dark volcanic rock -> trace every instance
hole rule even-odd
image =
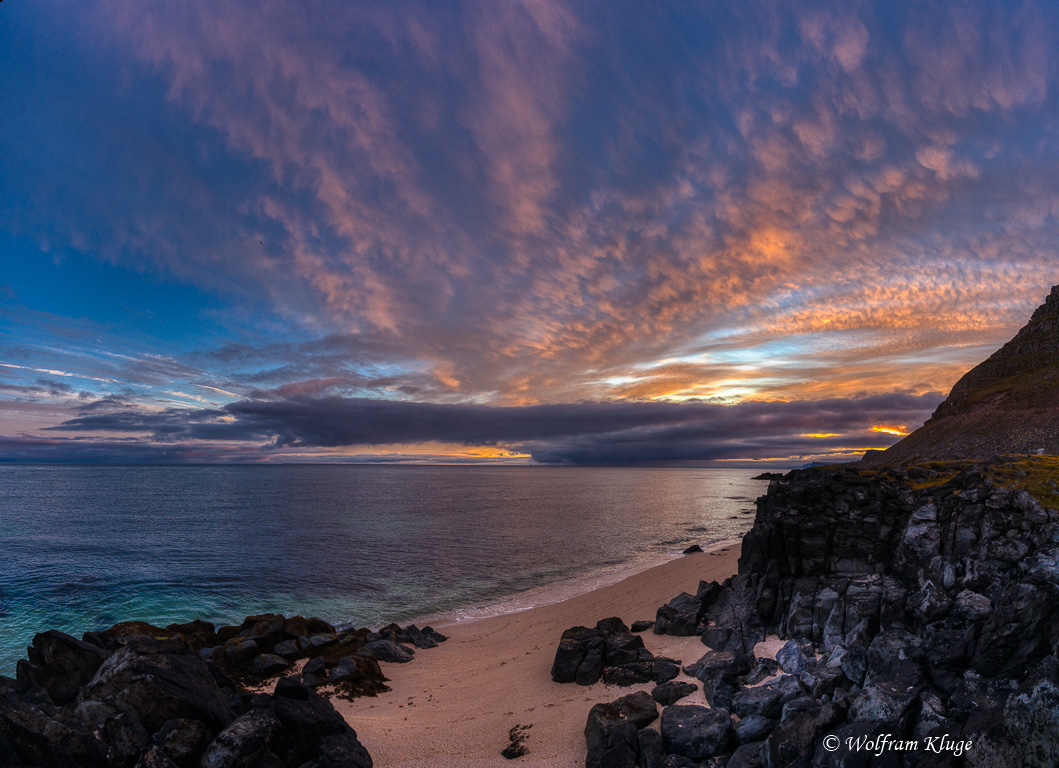
[[[709,651],[697,661],[684,667],[683,672],[702,681],[721,678],[732,678],[745,674],[750,671],[752,658],[734,651]]]
[[[373,655],[380,661],[395,663],[406,663],[412,661],[414,657],[414,650],[408,647],[389,640],[382,639],[371,642],[365,645],[365,649]]]
[[[652,664],[652,680],[657,683],[662,683],[672,680],[678,676],[681,670],[679,664],[673,660],[664,658],[656,657]]]
[[[205,748],[200,761],[201,768],[250,768],[267,755],[272,737],[281,725],[276,716],[267,710],[254,710],[237,719],[226,728]]]
[[[806,693],[798,678],[792,675],[784,675],[769,683],[741,690],[734,698],[731,709],[733,713],[742,718],[758,715],[768,718],[778,718],[782,711],[783,705]]]
[[[153,737],[154,744],[161,748],[177,765],[184,766],[197,765],[199,756],[206,745],[211,739],[211,733],[204,724],[196,720],[182,719],[175,719],[167,722]]]
[[[618,618],[602,619],[594,628],[574,627],[563,632],[551,669],[552,680],[562,683],[576,682],[581,685],[590,685],[602,679],[605,683],[626,686],[666,677],[676,665],[671,660],[661,659],[656,663],[652,654],[645,647],[642,637],[632,634],[627,626]]]
[[[38,634],[18,680],[0,677],[0,765],[16,768],[349,768],[370,768],[371,760],[352,730],[330,703],[293,679],[281,678],[273,694],[244,691],[230,674],[245,682],[251,670],[246,649],[273,649],[294,639],[288,630],[323,632],[331,626],[318,620],[266,615],[248,618],[240,627],[215,628],[206,622],[177,623],[163,629],[140,622],[124,622],[102,632],[87,633],[84,642],[56,632]],[[382,678],[376,659],[359,651],[366,630],[339,632],[326,653],[343,648],[354,655],[341,659],[362,676],[366,669],[371,684]],[[288,666],[287,659],[265,652],[254,657],[253,671],[261,676]],[[427,647],[444,637],[413,629],[412,635],[421,634]],[[322,674],[335,661],[329,656],[316,662]],[[298,654],[313,645],[293,642]],[[347,685],[339,691],[360,693]]]
[[[608,685],[629,686],[652,681],[653,666],[652,662],[635,662],[616,667],[605,667],[602,676],[603,682]]]
[[[845,719],[846,710],[844,704],[828,703],[823,705],[813,705],[799,708],[786,714],[776,728],[772,730],[767,739],[762,753],[766,766],[793,766],[800,760],[807,762],[813,755],[815,742],[822,735]]]
[[[730,714],[724,710],[711,709],[696,705],[672,705],[663,710],[660,730],[666,751],[697,762],[722,753],[727,749],[732,734],[732,722]]]
[[[251,668],[251,674],[257,678],[265,678],[273,676],[282,672],[289,666],[289,662],[283,658],[274,654],[269,654],[265,653],[258,656],[254,659]]]
[[[791,640],[786,643],[776,654],[776,661],[781,669],[788,674],[799,674],[806,668],[807,660],[798,642]]]
[[[165,751],[155,745],[151,745],[141,753],[139,760],[135,763],[135,768],[181,768],[169,756]]]
[[[657,731],[647,728],[642,728],[637,735],[637,743],[639,754],[639,768],[660,768],[665,760],[665,751],[661,734]]]
[[[100,705],[100,710],[115,715],[125,711],[134,714],[149,732],[155,732],[171,719],[182,718],[202,720],[212,729],[220,730],[234,719],[230,703],[215,682],[205,662],[196,656],[167,654],[140,655],[129,646],[117,650],[103,663],[92,680],[78,694],[78,708],[91,718],[94,704]]]
[[[1059,646],[1059,341],[1059,285],[1011,343],[963,378],[927,425],[884,454],[873,454],[857,465],[810,468],[772,477],[741,548],[738,575],[693,596],[684,592],[657,610],[655,633],[686,634],[694,622],[710,652],[684,670],[702,681],[707,700],[740,716],[741,722],[781,719],[755,756],[756,731],[739,738],[750,740],[733,763],[804,766],[895,765],[940,768],[969,761],[976,766],[1053,764],[1059,749],[1059,661],[1053,661]],[[976,744],[973,756],[873,756],[843,748],[831,753],[820,747],[823,737],[868,738],[882,734],[969,739]],[[775,667],[750,658],[754,647],[767,633],[789,641],[778,657],[787,676],[760,686]]]
[[[594,705],[590,711],[584,731],[588,750],[585,768],[633,768],[639,764],[639,744],[638,731],[657,718],[657,709],[654,702],[645,691],[622,697],[611,703]]]
[[[91,679],[108,654],[104,649],[55,630],[51,630],[35,636],[28,650],[28,661],[20,662],[17,666],[19,688],[24,691],[36,686],[43,687],[55,704],[64,704],[76,698],[78,690]]]
[[[667,706],[695,692],[699,688],[694,684],[674,680],[660,684],[653,689],[651,693],[652,698],[662,706]]]
[[[735,737],[739,744],[744,744],[759,741],[767,737],[777,724],[776,720],[754,715],[738,721],[734,726]]]
[[[735,750],[725,768],[761,768],[763,765],[760,754],[762,745],[756,742],[744,744]]]
[[[359,741],[355,733],[350,732],[325,737],[321,739],[317,750],[318,756],[316,760],[310,764],[310,768],[372,768],[372,760],[367,751]]]

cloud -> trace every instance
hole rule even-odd
[[[413,1],[128,4],[104,0],[71,8],[47,0],[16,12],[34,34],[9,41],[18,76],[0,97],[0,110],[20,117],[0,128],[0,147],[10,164],[0,184],[0,230],[33,240],[50,263],[73,249],[124,271],[202,292],[202,327],[143,336],[128,319],[58,318],[0,306],[3,329],[32,324],[33,341],[0,344],[4,362],[25,376],[7,387],[35,387],[32,377],[77,375],[96,406],[48,422],[24,413],[18,427],[132,428],[168,441],[240,428],[255,440],[315,441],[292,413],[268,415],[267,409],[362,398],[417,401],[404,407],[555,404],[618,399],[809,400],[942,390],[1019,326],[1054,281],[1059,252],[1059,101],[1053,99],[1059,11],[1046,3],[829,3],[759,0],[710,4],[475,0]],[[551,435],[537,455],[591,454],[595,438]],[[621,444],[644,455],[652,437],[629,433]],[[40,387],[7,392],[26,399],[57,396]],[[174,410],[202,398],[202,411]]]
[[[326,449],[380,445],[417,445],[431,442],[472,446],[501,446],[545,463],[598,464],[776,458],[887,446],[894,438],[871,429],[881,423],[922,423],[940,398],[937,392],[927,395],[890,394],[858,398],[791,402],[753,401],[732,405],[700,403],[629,402],[558,404],[507,407],[377,400],[364,398],[311,397],[283,400],[242,400],[221,409],[87,412],[50,429],[70,433],[127,433],[140,435],[158,444],[206,441],[212,444],[256,442],[266,451]],[[827,439],[806,436],[822,426],[835,436]]]

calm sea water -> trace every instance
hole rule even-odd
[[[320,616],[339,624],[365,625],[426,615],[503,612],[546,585],[610,574],[679,551],[689,544],[740,537],[752,524],[753,501],[768,483],[752,479],[752,470],[603,468],[346,466],[108,466],[0,465],[0,673],[10,674],[35,632],[54,627],[76,635],[133,618],[160,624],[202,618],[224,624],[263,611]]]

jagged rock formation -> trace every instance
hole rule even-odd
[[[88,632],[81,639],[53,630],[36,635],[25,659],[17,664],[17,680],[0,676],[0,765],[4,768],[345,768],[371,768],[372,760],[352,729],[317,688],[343,696],[372,695],[388,689],[378,661],[410,661],[413,651],[402,642],[428,649],[447,639],[430,628],[388,626],[375,633],[365,629],[338,630],[320,619],[267,614],[249,617],[239,626],[217,627],[203,620],[160,628],[141,622],[124,622],[102,632]],[[255,692],[265,681],[282,674],[271,693]],[[298,673],[292,665],[300,659],[309,659]]]
[[[947,463],[882,472],[845,467],[798,470],[772,482],[759,502],[754,528],[744,537],[738,576],[679,597],[661,609],[655,631],[698,634],[710,650],[682,671],[702,681],[702,694],[690,693],[675,704],[661,696],[661,749],[668,766],[704,765],[778,768],[871,765],[998,768],[1009,765],[1055,768],[1059,745],[1059,460],[1034,457],[1015,462]],[[612,766],[661,766],[658,742],[640,722],[615,724],[622,738],[590,740],[589,765],[606,755]],[[874,763],[855,744],[883,737],[917,742],[917,752],[881,754]],[[753,657],[754,645],[769,634],[790,640],[773,662]]]
[[[1033,314],[1029,322],[1004,346],[961,378],[925,425],[885,451],[869,451],[862,462],[863,466],[892,466],[921,460],[986,459],[1003,454],[1059,454],[1059,286],[1055,286],[1045,302]]]

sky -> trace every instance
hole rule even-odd
[[[925,421],[958,377],[1013,335],[1059,279],[1059,5],[1048,2],[856,2],[549,0],[357,0],[182,2],[11,0],[0,5],[0,424],[0,461],[113,462],[277,462],[310,461],[593,464],[787,465],[848,459],[890,444]]]

